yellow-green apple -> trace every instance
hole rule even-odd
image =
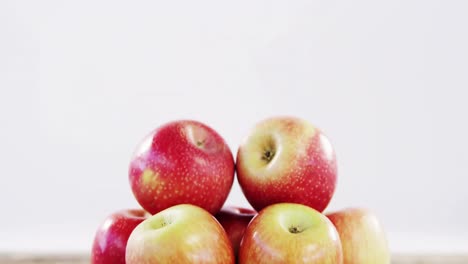
[[[126,251],[126,264],[185,263],[226,263],[230,264],[235,262],[234,254],[229,240],[223,228],[211,214],[199,207],[187,204],[182,204],[171,207],[160,212],[149,218],[136,227],[129,238]]]
[[[206,125],[196,121],[182,120],[168,123],[152,131],[138,146],[130,165],[129,172],[129,181],[134,195],[141,206],[152,214],[175,205],[184,203],[196,205],[203,208],[213,214],[217,213],[225,202],[233,183],[235,166],[232,153],[223,138],[214,130]]]
[[[249,224],[242,239],[238,256],[240,264],[247,263],[266,263],[270,264],[281,263],[304,263],[327,264],[342,264],[342,252],[340,240],[337,231],[331,222],[323,215],[319,212],[307,206],[290,203],[281,203],[269,206],[258,213]]]
[[[239,148],[237,155],[237,174],[240,185],[245,196],[252,206],[258,211],[271,204],[284,202],[304,204],[321,212],[327,207],[334,193],[337,179],[337,165],[334,150],[328,138],[318,129],[305,120],[292,117],[277,117],[264,120],[257,124]]]
[[[326,215],[334,224],[339,234],[342,244],[344,260],[343,264],[390,264],[390,254],[384,230],[377,217],[370,210],[359,208],[350,208],[328,214]]]
[[[245,229],[248,225],[251,220],[256,214],[257,212],[251,209],[229,206],[227,206],[222,208],[220,212],[215,215],[216,218],[223,227],[227,234],[230,240],[234,250],[235,255],[237,256],[238,249],[244,233]]]
[[[125,264],[125,254],[127,241],[134,228],[150,216],[148,213],[140,209],[129,209],[116,212],[108,216],[96,232],[91,254],[91,264]]]

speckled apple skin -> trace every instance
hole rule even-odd
[[[240,247],[238,258],[238,264],[277,264],[290,263],[329,264],[342,264],[343,258],[340,240],[337,232],[332,223],[323,215],[317,211],[304,205],[288,203],[281,203],[272,205],[265,208],[256,215],[246,229]],[[290,226],[307,227],[300,233],[294,234],[287,231]]]
[[[318,129],[305,120],[292,117],[277,117],[265,120],[257,124],[238,150],[237,157],[237,174],[240,185],[245,196],[255,210],[259,211],[269,205],[282,202],[297,203],[309,206],[321,212],[327,207],[335,191],[337,179],[337,165],[335,153],[329,139]],[[272,141],[278,150],[270,164],[265,165],[261,159],[261,153],[268,141]]]
[[[126,264],[178,264],[193,263],[216,264],[235,264],[235,259],[234,254],[228,238],[223,228],[212,215],[199,207],[187,204],[183,204],[168,208],[149,218],[139,225],[132,233],[128,241],[126,252]]]
[[[140,209],[130,209],[128,210],[122,210],[114,213],[108,216],[96,232],[91,254],[91,264],[125,264],[125,252],[128,239],[132,231],[142,222],[151,215]]]
[[[203,208],[213,214],[220,210],[228,195],[233,183],[235,166],[232,153],[223,138],[215,131],[206,125],[196,121],[188,120],[181,120],[168,123],[158,128],[148,135],[138,147],[131,162],[129,172],[129,181],[134,195],[141,206],[152,214],[178,204],[192,204]]]
[[[390,264],[391,256],[388,246],[385,232],[381,224],[375,215],[370,210],[362,208],[349,208],[328,214],[326,215],[334,224],[340,236],[342,244],[344,259],[343,264]]]

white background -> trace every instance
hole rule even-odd
[[[468,1],[403,0],[385,1],[113,1],[24,1],[2,0],[0,6],[0,251],[89,251],[95,230],[105,216],[118,209],[136,206],[127,181],[128,162],[135,146],[146,133],[165,122],[182,118],[192,118],[209,124],[225,138],[235,153],[239,143],[257,121],[273,115],[295,115],[309,120],[327,133],[334,144],[339,162],[339,184],[329,210],[356,205],[372,208],[386,225],[392,252],[468,252],[468,123]],[[228,200],[229,204],[248,205],[236,184]]]

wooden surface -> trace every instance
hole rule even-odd
[[[46,255],[37,256],[31,255],[22,255],[4,254],[0,256],[0,264],[89,264],[89,256],[73,255],[54,255],[50,256]],[[392,264],[468,264],[468,256],[405,256],[401,255],[399,256],[394,256],[392,260]]]

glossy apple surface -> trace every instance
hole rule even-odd
[[[370,210],[359,208],[351,208],[328,214],[326,215],[334,224],[339,234],[342,243],[344,259],[344,264],[390,264],[390,254],[384,230],[377,217]]]
[[[227,197],[232,186],[234,175],[234,162],[232,154],[224,139],[215,131],[206,125],[196,121],[183,120],[169,123],[162,126],[150,133],[137,148],[136,152],[131,162],[129,172],[129,179],[132,191],[137,200],[143,208],[152,214],[178,204],[192,204],[203,208],[213,214],[217,213],[221,208]]]
[[[226,232],[233,247],[235,255],[237,256],[238,249],[243,236],[245,230],[251,220],[256,214],[257,212],[251,209],[237,207],[231,206],[223,207],[219,213],[215,215],[216,218],[223,227]]]
[[[127,241],[134,228],[150,216],[147,212],[139,209],[130,209],[128,210],[122,210],[114,213],[108,216],[96,232],[92,248],[91,259],[91,264],[125,264],[125,254]]]
[[[258,211],[271,204],[286,202],[303,204],[322,212],[328,205],[334,193],[337,179],[337,165],[334,150],[329,140],[320,130],[304,120],[292,117],[277,117],[264,120],[256,125],[238,150],[237,157],[237,175],[241,188],[250,204]]]
[[[331,222],[323,215],[317,211],[309,207],[299,204],[283,203],[269,206],[262,210],[251,222],[248,226],[245,232],[241,243],[238,257],[241,264],[246,263],[266,263],[270,264],[281,263],[305,263],[328,264],[342,264],[342,252],[340,240],[337,231]]]
[[[199,207],[186,204],[170,207],[147,219],[134,229],[128,241],[126,252],[126,264],[181,263],[235,263],[234,254],[229,240],[223,228],[210,213]]]

